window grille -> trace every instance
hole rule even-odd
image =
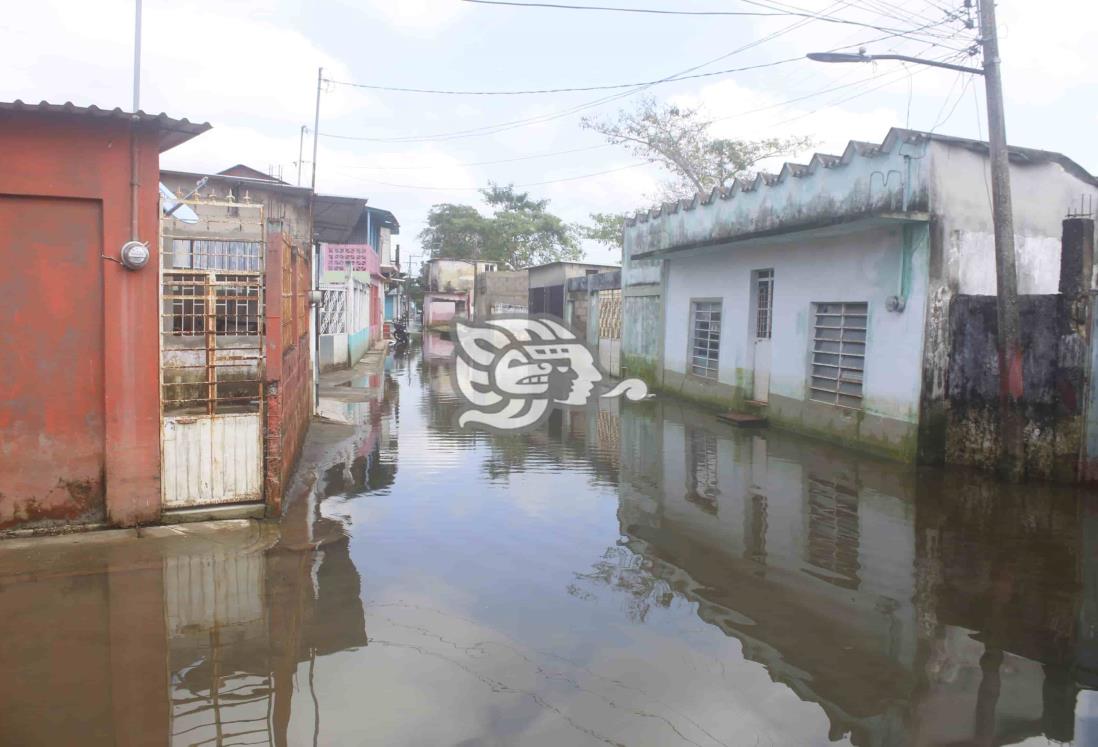
[[[695,375],[710,379],[717,379],[721,321],[721,301],[716,301],[692,302],[690,352],[690,371]]]
[[[861,410],[862,404],[867,322],[867,303],[816,303],[810,382],[810,400]]]
[[[691,430],[687,437],[687,487],[686,499],[706,512],[714,515],[718,513],[719,481],[718,441],[715,435],[701,430]]]
[[[611,289],[598,292],[599,308],[599,315],[598,319],[599,329],[599,337],[603,339],[621,339],[622,319],[621,315],[622,307],[621,289]]]
[[[346,290],[339,288],[334,289],[321,289],[322,297],[320,319],[320,335],[342,334],[346,332],[345,324],[346,306]]]
[[[808,504],[809,513],[806,558],[811,565],[826,572],[805,569],[808,573],[841,588],[856,589],[860,586],[860,535],[858,509],[858,496],[855,487],[838,482],[809,477],[807,482]]]
[[[774,273],[772,269],[754,271],[755,287],[755,339],[771,339],[772,330],[773,294]]]

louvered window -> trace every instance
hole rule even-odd
[[[867,303],[816,303],[812,348],[812,367],[810,379],[810,396],[812,400],[847,408],[862,409],[867,323]]]

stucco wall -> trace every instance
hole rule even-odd
[[[946,280],[957,293],[976,295],[995,295],[996,282],[989,168],[986,155],[955,145],[937,142],[931,145],[928,155],[931,161],[931,209],[941,220],[944,242]],[[1080,179],[1055,162],[1022,163],[1011,161],[1011,177],[1019,293],[1045,294],[1058,292],[1062,222],[1070,209],[1078,209],[1081,195],[1093,205],[1098,199],[1098,188]]]
[[[40,232],[0,217],[0,240],[15,257],[37,250],[40,256],[6,263],[3,270],[17,282],[20,273],[35,273],[64,298],[55,305],[47,295],[24,304],[9,294],[0,315],[6,329],[39,330],[42,340],[61,339],[66,331],[55,328],[57,310],[83,297],[89,287],[99,288],[84,312],[99,317],[101,337],[90,344],[99,352],[82,360],[46,357],[33,363],[19,358],[31,352],[9,344],[0,406],[0,493],[0,527],[13,528],[101,519],[104,507],[109,523],[121,525],[156,522],[160,515],[160,389],[158,369],[159,325],[158,301],[159,225],[159,138],[154,128],[141,125],[138,130],[138,236],[148,244],[151,255],[147,267],[133,273],[117,263],[99,259],[99,252],[114,258],[130,236],[130,123],[112,118],[6,112],[0,122],[0,194],[12,199],[26,196],[59,206],[77,201],[98,208],[97,229],[85,233],[84,224],[61,221]],[[75,451],[65,448],[62,426],[72,414],[84,415],[82,396],[63,387],[40,408],[34,399],[47,380],[40,369],[73,369],[93,369],[101,387],[95,396],[100,404],[87,410],[88,422],[100,435],[79,440],[96,451],[97,470],[70,472]],[[47,266],[59,230],[77,232],[64,240],[70,250],[79,245],[94,272],[72,277]],[[12,487],[17,477],[37,481],[18,494]],[[17,211],[13,217],[23,220],[30,214]],[[54,220],[65,217],[57,210]]]
[[[751,395],[754,361],[754,338],[751,329],[751,271],[774,268],[774,298],[770,385],[770,417],[777,422],[807,430],[837,431],[842,438],[857,442],[881,440],[880,449],[903,456],[914,447],[914,439],[904,427],[895,432],[869,433],[863,420],[868,415],[912,425],[916,424],[921,382],[922,338],[927,278],[928,248],[925,229],[913,249],[910,294],[903,313],[886,311],[885,299],[899,292],[903,230],[899,226],[852,233],[844,236],[813,240],[808,234],[793,242],[752,247],[721,247],[700,256],[672,260],[669,264],[664,333],[664,368],[671,376],[666,385],[687,392],[696,391],[731,405]],[[867,302],[869,311],[862,413],[820,404],[810,406],[816,413],[793,405],[807,400],[813,302]],[[691,299],[721,299],[723,312],[719,359],[718,388],[687,372]]]

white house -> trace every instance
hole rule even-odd
[[[756,408],[774,424],[820,435],[910,461],[920,449],[920,424],[928,424],[943,401],[950,300],[957,295],[980,296],[996,292],[987,143],[893,128],[881,144],[851,142],[841,156],[816,154],[807,165],[786,164],[781,172],[636,215],[625,223],[623,268],[623,364],[627,374],[642,375],[663,389],[711,402],[722,408]],[[1060,275],[1062,221],[1074,205],[1094,203],[1098,180],[1063,154],[1011,147],[1019,291],[1024,294],[1057,294]]]

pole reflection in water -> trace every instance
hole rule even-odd
[[[1040,485],[1002,486],[974,473],[910,469],[772,430],[737,430],[674,400],[598,403],[585,410],[556,413],[536,432],[506,436],[459,430],[448,340],[428,335],[422,346],[388,359],[385,370],[327,388],[282,523],[196,536],[184,527],[177,536],[119,543],[0,545],[0,650],[0,744],[748,745],[969,745],[1094,743],[1098,736],[1098,557],[1098,504],[1082,492]]]

